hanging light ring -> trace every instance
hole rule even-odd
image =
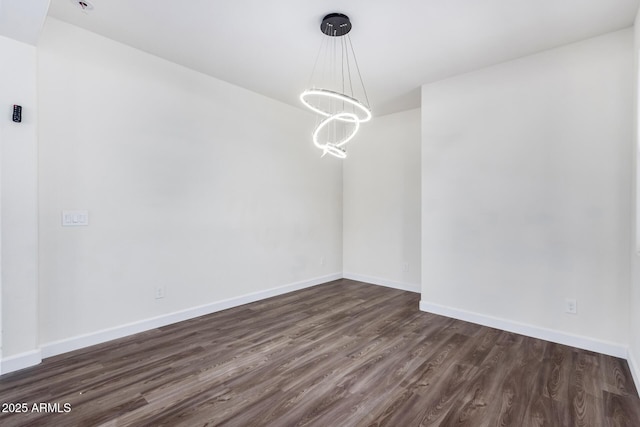
[[[343,116],[337,120],[350,123],[365,122],[371,120],[372,115],[370,109],[356,99],[337,92],[325,89],[307,89],[300,95],[300,99],[303,104],[316,113],[326,117]],[[342,113],[336,114],[335,113],[321,108],[317,105],[312,104],[311,98],[316,97],[332,99],[346,103],[354,107],[354,113],[349,113],[349,116]]]
[[[344,149],[340,147],[336,147],[336,146],[330,143],[328,143],[321,149],[323,149],[323,153],[322,157],[327,154],[330,154],[337,158],[344,159],[347,157],[347,153]]]
[[[360,122],[355,114],[346,112],[333,115],[322,121],[316,128],[313,134],[313,141],[315,146],[321,149],[325,150],[328,145],[339,147],[347,143],[355,136],[359,129]],[[338,141],[329,141],[325,143],[321,143],[318,138],[321,130],[334,121],[341,121],[354,124],[353,128],[350,133]]]

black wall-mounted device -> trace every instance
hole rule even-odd
[[[19,105],[13,105],[13,122],[20,123],[22,119],[22,107]]]

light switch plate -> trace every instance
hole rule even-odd
[[[89,214],[87,210],[71,210],[69,211],[62,211],[62,226],[89,226]]]

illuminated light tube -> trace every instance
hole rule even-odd
[[[314,131],[313,136],[313,141],[315,146],[321,149],[325,149],[326,146],[330,144],[335,147],[339,147],[347,143],[355,136],[358,131],[360,126],[360,122],[355,114],[351,113],[340,113],[331,116],[321,122]],[[339,141],[327,142],[323,144],[318,139],[319,134],[322,129],[334,121],[341,121],[355,124],[354,127],[350,134]]]
[[[330,143],[327,143],[323,148],[323,153],[321,157],[324,157],[327,153],[332,155],[338,158],[343,159],[347,157],[347,155],[346,150],[345,150]]]
[[[303,104],[313,111],[323,116],[328,117],[336,115],[332,112],[323,110],[313,105],[309,102],[308,98],[314,96],[332,98],[344,102],[353,106],[358,110],[362,117],[356,116],[355,119],[342,118],[338,120],[351,123],[360,122],[366,122],[371,120],[372,115],[370,109],[356,99],[340,93],[325,89],[307,89],[300,95],[300,99]]]

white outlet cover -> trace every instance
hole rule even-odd
[[[574,299],[567,298],[566,300],[565,298],[565,313],[572,314],[577,314],[577,301]]]
[[[164,286],[157,286],[155,289],[155,299],[160,299],[165,298],[166,292],[166,287]]]

